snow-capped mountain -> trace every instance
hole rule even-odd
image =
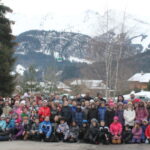
[[[87,55],[87,50],[89,45],[88,45],[91,39],[89,36],[77,33],[69,32],[65,32],[49,31],[45,31],[31,30],[33,31],[28,31],[23,33],[18,36],[16,40],[19,45],[16,49],[16,54],[19,55],[25,55],[29,53],[33,52],[41,54],[54,56],[55,58],[59,58],[66,59],[71,61],[84,62],[86,63],[87,62],[89,63],[91,61],[84,60],[89,58],[89,55]],[[83,60],[78,60],[81,58]]]

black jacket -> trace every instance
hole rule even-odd
[[[71,123],[72,119],[72,111],[70,107],[68,106],[64,106],[62,107],[61,116],[65,118],[65,120],[69,123]]]
[[[90,123],[91,119],[93,119],[94,118],[98,120],[98,109],[96,108],[92,108],[90,109],[89,109],[87,117],[87,118]]]
[[[114,115],[115,117],[115,111],[108,108],[105,114],[105,121],[107,127],[108,125],[108,128],[113,121]]]

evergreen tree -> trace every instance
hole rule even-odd
[[[0,96],[7,96],[11,95],[14,89],[15,83],[14,78],[15,80],[15,76],[11,75],[11,73],[13,69],[14,61],[15,63],[15,58],[13,57],[14,51],[14,46],[17,44],[14,42],[15,38],[12,34],[11,25],[14,23],[6,17],[7,12],[8,13],[11,13],[12,11],[10,8],[2,4],[0,0]]]

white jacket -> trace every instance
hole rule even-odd
[[[136,115],[135,110],[133,110],[127,109],[126,111],[125,109],[123,114],[125,121],[125,125],[134,126],[134,122]]]

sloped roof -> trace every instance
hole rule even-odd
[[[132,76],[132,77],[127,80],[129,81],[135,81],[143,83],[148,83],[150,80],[150,73],[136,73],[136,74]]]

